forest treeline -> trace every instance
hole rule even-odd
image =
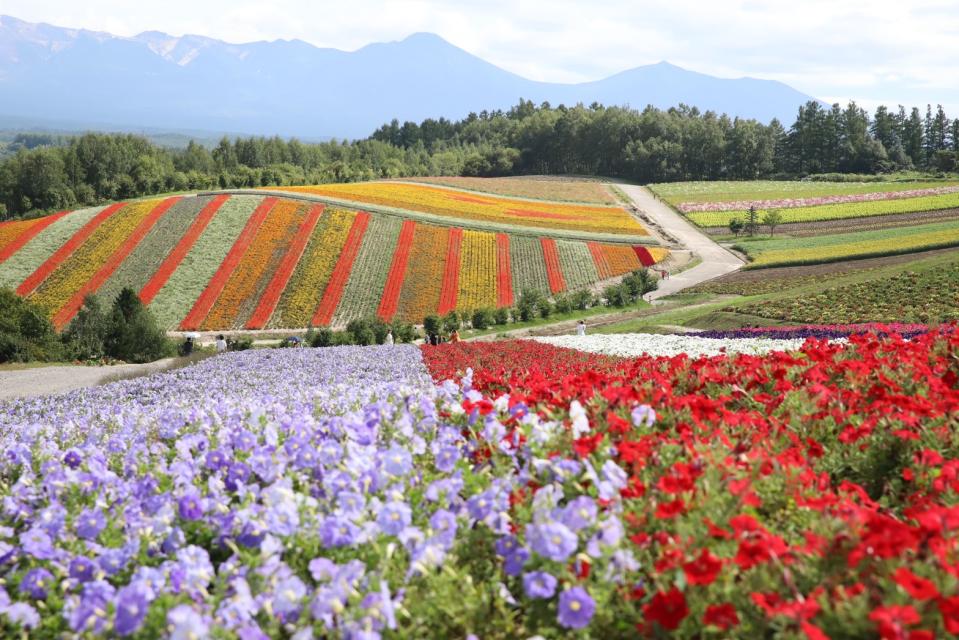
[[[396,120],[379,128],[366,140],[307,143],[275,137],[224,138],[212,149],[191,141],[185,148],[162,148],[137,135],[92,133],[41,144],[31,138],[0,164],[0,219],[173,191],[358,181],[371,179],[431,175],[498,176],[532,174],[568,174],[606,176],[644,183],[685,180],[792,178],[831,173],[875,174],[908,169],[936,172],[954,171],[959,150],[959,119],[950,120],[942,108],[879,108],[871,115],[854,103],[826,107],[815,101],[802,106],[789,129],[775,119],[767,124],[681,105],[667,110],[648,107],[643,110],[598,105],[566,107],[522,100],[510,110],[473,113],[458,122],[441,118],[401,124]]]

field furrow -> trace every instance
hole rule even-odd
[[[407,274],[399,297],[398,317],[404,321],[422,323],[425,316],[436,312],[439,306],[440,293],[449,238],[448,228],[417,223],[415,229]]]
[[[215,212],[212,218],[149,305],[155,314],[161,327],[172,329],[177,327],[203,291],[220,266],[254,211],[264,198],[249,196],[235,196],[224,202]]]
[[[363,212],[358,212],[354,218],[351,228],[328,281],[321,300],[310,322],[310,326],[326,326],[330,324],[339,305],[344,291],[347,285],[354,263],[361,248],[364,237],[371,220],[370,214]]]
[[[460,257],[460,266],[459,287],[456,306],[458,310],[469,313],[477,309],[495,308],[497,301],[497,254],[496,235],[492,233],[469,230],[464,231]]]
[[[312,205],[296,232],[294,238],[273,275],[248,322],[244,328],[248,329],[262,329],[271,318],[289,281],[303,254],[324,211],[323,205]]]
[[[309,326],[322,298],[332,273],[353,225],[356,213],[340,209],[326,207],[319,219],[304,252],[280,298],[278,305],[268,325],[272,328],[292,328]]]
[[[333,325],[343,326],[352,320],[375,315],[384,291],[390,266],[390,256],[394,255],[403,222],[397,218],[385,216],[372,217],[339,304],[333,317]]]
[[[403,223],[389,270],[384,291],[376,314],[385,321],[391,321],[395,315],[399,305],[399,300],[407,270],[416,228],[416,223],[410,219]]]
[[[549,295],[550,288],[542,246],[538,238],[523,236],[511,236],[510,253],[514,291],[517,297],[521,295],[526,291],[533,291]]]
[[[579,241],[557,240],[556,243],[563,276],[567,287],[571,290],[579,289],[588,287],[599,280],[596,266],[591,253],[585,242]]]
[[[283,200],[275,203],[269,211],[214,304],[200,326],[207,331],[225,328],[241,328],[252,313],[273,272],[278,265],[308,209],[308,205],[288,200]]]

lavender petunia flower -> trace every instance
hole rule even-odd
[[[152,594],[149,588],[142,584],[134,583],[124,587],[117,593],[114,629],[120,636],[126,636],[135,633],[141,626],[147,614]]]
[[[525,593],[531,598],[538,599],[546,599],[550,598],[554,595],[558,580],[552,575],[543,571],[527,572],[523,576],[523,584]]]
[[[411,510],[407,504],[400,502],[394,501],[386,504],[380,511],[377,517],[377,523],[383,532],[389,535],[398,535],[411,521]]]
[[[545,524],[535,525],[529,528],[528,535],[530,545],[536,553],[549,559],[562,562],[575,552],[578,545],[577,536],[566,526],[557,522],[550,522]]]
[[[19,585],[19,591],[33,599],[42,600],[47,597],[47,591],[54,581],[53,575],[47,570],[43,568],[34,568],[27,572],[22,579]]]
[[[557,620],[563,628],[574,629],[582,629],[588,625],[595,612],[595,602],[584,588],[578,586],[565,590],[560,594]]]

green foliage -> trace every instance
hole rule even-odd
[[[544,297],[538,301],[537,307],[537,311],[540,317],[544,319],[548,318],[552,315],[554,310],[554,306],[550,300]]]
[[[446,314],[442,319],[442,327],[444,332],[449,333],[455,330],[459,330],[462,325],[462,321],[460,315],[454,310]]]
[[[510,320],[510,309],[503,307],[495,310],[494,313],[494,323],[499,326],[508,324]]]
[[[84,300],[82,306],[63,334],[63,340],[69,354],[72,358],[81,360],[96,359],[106,354],[105,340],[108,326],[108,317],[101,308],[98,297],[89,294]]]
[[[334,333],[329,327],[322,327],[315,330],[312,336],[310,336],[307,342],[311,347],[326,347],[334,345]]]
[[[437,315],[429,315],[424,318],[424,330],[427,335],[437,335],[441,332],[442,326],[442,321]]]
[[[645,294],[657,289],[658,282],[645,267],[624,276],[620,284],[607,286],[602,293],[607,306],[622,308],[635,303]]]
[[[587,290],[579,290],[581,291],[574,292],[571,297],[571,302],[574,309],[581,310],[585,310],[593,306],[596,302],[593,293]]]
[[[555,296],[554,304],[555,313],[562,314],[570,313],[574,307],[572,299],[569,294]]]
[[[495,320],[495,312],[491,309],[478,309],[472,314],[471,321],[471,325],[473,329],[484,330],[493,324]]]
[[[371,345],[377,343],[376,339],[376,335],[369,321],[365,319],[356,319],[349,322],[346,328],[346,333],[349,337],[351,343],[357,345]]]
[[[731,233],[738,237],[743,230],[745,225],[740,219],[736,218],[732,218],[728,223],[728,227]]]
[[[43,311],[30,302],[21,298],[10,289],[0,289],[0,362],[56,361],[63,358],[63,348],[53,327]]]
[[[106,355],[131,363],[141,363],[150,362],[171,355],[174,350],[172,344],[158,325],[152,314],[142,303],[136,291],[126,286],[119,293],[113,303],[106,327],[106,332],[103,339]]]
[[[541,302],[544,298],[542,294],[535,290],[529,289],[521,292],[517,306],[517,310],[521,321],[526,322],[530,321],[537,313]]]

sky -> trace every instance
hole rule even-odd
[[[879,104],[916,106],[942,103],[948,112],[959,114],[959,0],[462,0],[329,1],[319,0],[35,0],[0,0],[0,12],[29,21],[106,31],[123,37],[154,29],[174,35],[197,34],[233,42],[298,38],[317,46],[353,50],[372,42],[399,40],[414,32],[429,31],[492,63],[530,79],[555,82],[593,81],[626,69],[663,60],[696,71],[722,77],[752,77],[782,81],[803,92],[829,102],[855,100],[870,110]]]

